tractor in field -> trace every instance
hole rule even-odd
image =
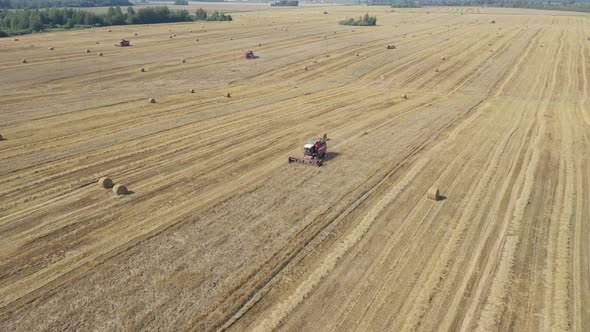
[[[128,40],[123,39],[121,40],[116,44],[115,45],[115,46],[120,47],[127,47],[131,46],[130,41]]]
[[[288,160],[289,163],[293,163],[293,162],[306,164],[311,165],[318,166],[318,167],[323,165],[323,160],[327,155],[327,142],[329,139],[325,133],[321,139],[313,139],[309,140],[307,144],[304,145],[304,157],[289,157]]]
[[[248,50],[247,52],[246,50],[244,57],[247,59],[256,59],[257,57],[252,50]]]

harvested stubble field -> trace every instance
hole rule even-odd
[[[0,40],[0,149],[0,331],[66,330],[363,330],[590,330],[590,105],[589,101],[590,19],[583,15],[517,10],[434,8],[406,10],[371,8],[379,27],[337,26],[338,20],[364,13],[365,7],[330,7],[326,16],[321,8],[282,9],[234,14],[235,21],[122,27],[40,34]],[[331,137],[329,158],[323,168],[287,164],[288,155],[299,156],[306,139],[325,133]],[[120,197],[96,184],[105,175],[128,187],[132,194]],[[430,187],[438,187],[446,199],[436,202],[425,197]],[[132,48],[113,47],[120,38],[131,38]],[[260,58],[246,61],[242,54],[252,48]],[[398,49],[386,50],[387,43],[395,43]]]

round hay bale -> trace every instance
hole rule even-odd
[[[21,62],[26,64],[27,63],[29,62],[25,59],[22,59]]]
[[[111,178],[107,177],[101,177],[98,181],[98,183],[101,188],[108,189],[112,188],[114,185],[114,184]]]
[[[103,56],[103,53],[101,52],[98,53],[99,56]]]
[[[176,37],[176,34],[173,34],[173,37]]]
[[[171,39],[174,37],[172,35],[168,37]]]
[[[156,103],[156,102],[155,98],[149,98],[148,101],[148,103]]]
[[[90,49],[86,49],[85,52],[87,53],[91,53],[91,50]]]
[[[230,37],[230,40],[233,40],[233,37]]]
[[[3,140],[3,137],[0,133],[0,141]]]
[[[407,94],[402,94],[401,97],[403,99],[408,99],[408,98]]]
[[[101,43],[97,41],[95,44],[97,45]]]
[[[54,47],[49,47],[48,50],[54,50]]]
[[[113,193],[115,193],[117,195],[124,195],[128,194],[128,190],[126,186],[120,184],[116,184],[113,188]]]
[[[437,201],[440,200],[441,196],[440,197],[439,190],[436,188],[430,188],[427,192],[427,198],[433,200]]]
[[[307,71],[308,69],[307,65],[305,68],[304,66],[304,70]]]
[[[183,59],[181,60],[183,64],[184,63],[186,62],[186,59]]]
[[[19,41],[19,38],[14,38],[14,41]]]
[[[138,33],[134,33],[134,36],[138,36]]]
[[[195,89],[191,89],[190,88],[189,93],[195,93]]]
[[[197,37],[196,41],[199,42],[199,39]]]
[[[435,72],[439,72],[439,69],[437,68],[436,67]]]
[[[231,97],[230,93],[227,93],[226,97],[229,98]]]
[[[358,53],[356,53],[356,56],[360,56],[360,54]]]
[[[263,45],[260,43],[257,45],[260,47]]]
[[[146,72],[146,69],[142,67],[140,70],[142,72]]]
[[[112,32],[111,28],[110,30],[109,28],[108,32]]]

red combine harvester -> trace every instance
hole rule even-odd
[[[255,59],[256,57],[253,51],[251,50],[247,50],[249,51],[245,52],[245,58],[248,59]]]
[[[323,159],[327,154],[327,143],[328,139],[325,133],[321,139],[311,139],[308,143],[304,145],[304,157],[289,157],[288,161],[290,163],[294,162],[312,165],[318,166],[318,167],[323,165]],[[306,156],[310,156],[307,159]]]
[[[116,44],[115,45],[115,46],[120,47],[126,47],[131,46],[130,41],[128,40],[123,39],[121,40]]]
[[[387,47],[387,49],[396,49],[396,46],[393,44],[388,44]]]

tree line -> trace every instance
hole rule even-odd
[[[535,0],[423,0],[419,2],[423,5],[461,6],[485,6],[496,7],[519,8],[526,8],[552,10],[573,11],[590,12],[590,2],[586,1],[565,0],[557,1]]]
[[[272,3],[271,2],[271,6],[297,6],[299,5],[299,1],[297,0],[280,0]]]
[[[124,11],[119,7],[110,7],[105,14],[98,14],[92,11],[67,8],[34,9],[14,10],[0,10],[0,37],[43,31],[47,29],[61,29],[84,28],[95,26],[104,26],[134,24],[149,24],[192,21],[194,19],[187,10],[172,11],[167,7],[149,7],[136,10],[130,6]],[[232,21],[232,16],[215,11],[210,16],[204,10],[198,9],[195,16],[195,20],[222,21]]]
[[[204,9],[200,8],[196,10],[195,16],[195,20],[200,21],[232,21],[233,19],[231,15],[225,14],[221,12],[215,11],[210,16]]]
[[[377,18],[374,16],[370,16],[367,12],[364,16],[357,18],[359,19],[350,18],[341,21],[338,23],[342,25],[363,26],[375,26],[376,24]]]
[[[403,1],[395,0],[391,5],[391,7],[396,8],[417,8],[421,7],[416,1],[410,0],[401,0]]]
[[[421,0],[417,1],[411,0],[367,0],[367,5],[383,6],[385,5],[397,8],[411,8],[420,7],[421,5],[432,6],[484,6],[495,7],[524,8],[571,11],[590,12],[590,0],[562,0],[558,1],[536,0]]]
[[[133,4],[128,0],[0,0],[0,9],[27,9],[40,8],[63,7],[78,7],[123,6],[130,6]]]

